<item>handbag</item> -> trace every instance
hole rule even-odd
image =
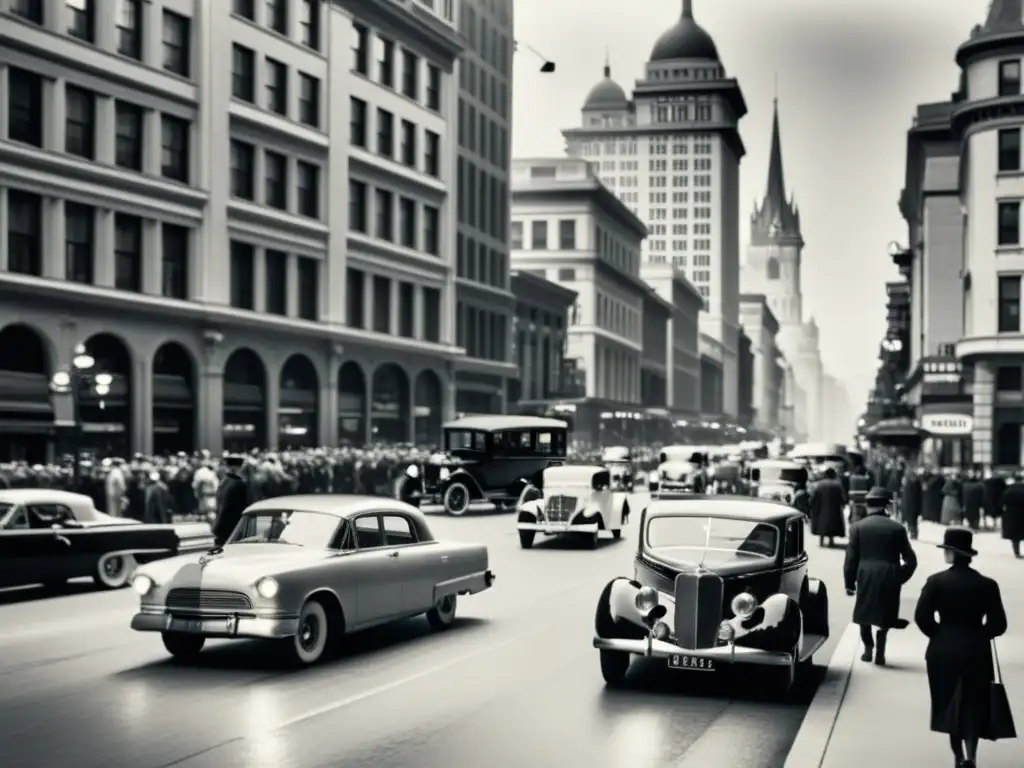
[[[995,641],[992,639],[991,646],[994,675],[994,680],[991,684],[989,694],[989,740],[996,740],[1015,739],[1017,736],[1009,701],[1003,682]]]

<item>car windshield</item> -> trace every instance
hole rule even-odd
[[[16,505],[9,503],[0,503],[0,528],[9,526],[8,525],[11,521],[6,520],[6,519],[11,511]]]
[[[244,514],[235,529],[227,543],[232,544],[263,543],[279,543],[314,548],[328,548],[338,526],[339,521],[336,516],[317,512],[281,510],[262,510]]]
[[[763,466],[754,468],[758,478],[759,482],[766,484],[775,483],[786,483],[795,485],[799,485],[806,482],[807,476],[806,469],[795,467]]]
[[[774,525],[752,520],[697,516],[665,516],[652,518],[647,525],[646,547],[656,554],[674,559],[689,561],[696,560],[708,563],[734,561],[742,558],[773,559],[777,552],[779,541],[779,529]]]

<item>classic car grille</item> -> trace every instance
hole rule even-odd
[[[677,641],[681,647],[692,650],[716,647],[717,633],[723,617],[724,583],[722,578],[706,571],[699,571],[694,573],[682,573],[677,576],[675,582],[675,632]]]
[[[253,608],[250,598],[243,593],[226,590],[213,589],[175,588],[169,592],[166,602],[167,610],[190,611],[202,610],[219,611],[226,611],[247,610]]]
[[[571,496],[559,495],[555,495],[548,498],[544,508],[544,514],[546,519],[551,522],[568,522],[576,510],[578,502],[578,498]]]
[[[421,472],[424,482],[427,487],[435,487],[439,482],[441,470],[442,466],[436,463],[426,463],[420,465]]]

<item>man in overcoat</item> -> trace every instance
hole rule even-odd
[[[846,532],[843,512],[846,502],[845,492],[834,468],[828,466],[824,472],[824,477],[816,483],[811,493],[810,504],[811,533],[819,537],[821,547],[834,547],[834,538],[844,536]]]
[[[222,546],[230,535],[240,520],[243,512],[249,506],[250,500],[249,489],[241,474],[245,459],[242,455],[230,454],[225,459],[227,472],[220,485],[217,495],[217,516],[212,528],[217,546]]]
[[[1018,558],[1022,558],[1021,544],[1024,539],[1024,483],[1019,473],[1012,483],[1007,485],[1001,499],[1002,533],[1002,538],[1010,541],[1013,553]]]
[[[903,481],[902,498],[902,519],[908,530],[911,539],[918,539],[919,523],[922,509],[923,497],[922,479],[918,473],[907,472]]]
[[[985,493],[980,474],[977,470],[972,470],[967,476],[962,486],[962,514],[969,528],[977,531],[984,513]]]
[[[847,593],[856,596],[852,621],[859,625],[864,649],[862,660],[884,666],[887,637],[889,629],[906,627],[906,622],[899,618],[901,588],[912,576],[918,565],[906,528],[886,515],[886,508],[889,498],[884,489],[875,486],[865,497],[866,517],[851,526],[844,565],[844,576]],[[878,629],[872,637],[872,627]]]
[[[994,525],[1001,515],[1001,501],[1003,492],[1005,491],[1006,485],[1004,478],[994,473],[991,468],[986,468],[983,484],[985,493],[985,514],[988,519],[989,517]]]

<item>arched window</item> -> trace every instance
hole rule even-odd
[[[767,263],[767,278],[770,280],[777,280],[780,276],[780,269],[778,260],[774,257],[770,257]]]

